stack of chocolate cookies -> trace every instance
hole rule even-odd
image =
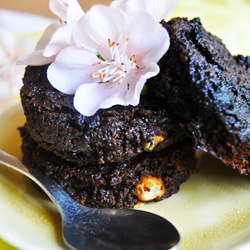
[[[195,164],[194,150],[192,146],[192,141],[187,135],[183,125],[177,123],[169,117],[165,109],[156,104],[155,100],[147,95],[141,97],[141,103],[137,106],[116,106],[106,110],[99,110],[94,116],[86,117],[77,112],[73,105],[73,96],[63,94],[52,87],[47,79],[47,65],[37,67],[27,67],[21,92],[21,98],[27,122],[21,130],[23,141],[22,147],[24,156],[23,161],[31,168],[39,168],[51,178],[56,179],[74,199],[83,204],[95,207],[133,207],[139,203],[162,199],[169,196],[178,191],[180,184],[187,180],[193,171]]]
[[[161,69],[160,73],[146,84],[147,91],[142,95],[139,106],[115,106],[109,109],[99,111],[91,117],[84,116],[76,111],[73,105],[73,96],[64,94],[53,88],[47,78],[47,66],[28,66],[23,80],[24,84],[21,90],[21,98],[27,122],[21,130],[23,141],[22,147],[24,163],[31,169],[38,168],[50,178],[55,179],[79,203],[94,207],[134,207],[141,203],[161,200],[177,192],[181,184],[190,177],[196,167],[195,150],[200,149],[210,153],[243,174],[249,174],[250,138],[250,100],[249,96],[250,62],[249,58],[240,56],[233,57],[219,39],[204,30],[198,18],[191,21],[183,18],[177,18],[162,24],[170,33],[171,42],[169,50],[159,63]]]

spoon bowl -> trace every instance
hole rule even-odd
[[[54,181],[46,176],[41,172],[37,170],[30,172],[19,159],[0,150],[0,163],[4,166],[15,170],[25,175],[42,188],[55,204],[57,206],[62,217],[62,236],[65,243],[69,249],[101,250],[130,249],[157,249],[161,250],[171,249],[179,243],[180,236],[176,228],[167,220],[157,215],[147,212],[131,209],[103,209],[91,208],[81,205],[74,200]]]

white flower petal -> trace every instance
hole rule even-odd
[[[152,77],[157,76],[155,75],[159,74],[160,70],[160,68],[158,64],[154,62],[150,62],[152,63],[148,63],[147,68],[143,69],[142,72],[142,76],[146,79],[150,79]]]
[[[48,26],[44,32],[42,36],[38,42],[36,46],[36,50],[41,50],[45,48],[51,39],[56,30],[61,26],[58,24],[52,24]]]
[[[72,35],[73,27],[80,18],[84,13],[81,8],[77,0],[50,0],[50,8],[61,20],[62,24],[53,24],[48,27],[37,44],[36,48],[36,52],[20,60],[19,64],[20,63],[24,64],[25,62],[31,65],[41,65],[53,62],[51,59],[54,59],[57,54],[63,49],[68,46],[72,46]]]
[[[159,24],[154,21],[150,16],[150,15],[143,11],[139,12],[135,12],[131,14],[129,21],[128,27],[133,27],[133,29],[129,29],[128,32],[129,41],[128,48],[128,53],[131,55],[135,55],[137,59],[141,60],[145,62],[150,61],[158,62],[163,55],[165,54],[168,49],[170,44],[170,40],[168,32]]]
[[[155,21],[159,22],[167,17],[167,16],[173,9],[176,5],[178,0],[116,0],[111,3],[111,6],[122,9],[124,11],[128,14],[130,14],[135,11],[141,10],[145,10],[146,11],[153,17]]]
[[[50,10],[56,15],[63,21],[66,22],[67,20],[68,1],[69,0],[50,0],[49,5]]]
[[[112,8],[105,6],[98,5],[92,7],[86,14],[86,15],[81,18],[77,24],[74,30],[73,35],[75,43],[80,47],[95,48],[100,52],[101,48],[108,47],[108,38],[112,41],[119,41],[120,37],[123,36],[124,31],[124,27],[121,25],[125,22],[126,18],[123,12],[117,9]]]
[[[178,0],[146,0],[148,1],[144,1],[146,5],[146,10],[152,15],[155,20],[155,21],[159,22],[165,19],[169,14],[175,7],[177,4]]]
[[[72,25],[76,23],[85,13],[83,11],[77,0],[69,0],[68,4],[67,19],[67,24]]]
[[[76,22],[84,13],[82,9],[77,0],[50,0],[50,10],[62,20],[63,22],[71,24],[72,23]]]
[[[54,56],[50,57],[45,57],[43,54],[43,50],[40,50],[33,52],[19,59],[17,62],[18,65],[27,65],[36,66],[45,65],[49,64],[54,61],[55,57]]]
[[[57,15],[58,15],[65,24],[53,24],[48,27],[45,31],[42,37],[38,43],[36,47],[37,50],[44,49],[44,56],[49,57],[57,54],[64,48],[72,44],[72,34],[73,26],[84,14],[77,0],[51,0],[50,3],[51,10]]]
[[[59,27],[54,33],[51,38],[46,47],[44,50],[44,56],[48,56],[47,57],[58,54],[62,49],[72,44],[72,35],[71,37],[72,30],[72,26],[68,25],[64,25],[64,26]]]
[[[111,7],[119,8],[121,9],[128,14],[129,14],[135,11],[141,10],[145,10],[146,9],[145,2],[150,0],[142,1],[144,0],[130,0],[132,1],[126,0],[115,0],[110,3]]]
[[[147,68],[144,69],[139,71],[135,71],[127,77],[126,82],[129,83],[129,89],[126,94],[125,98],[127,103],[128,103],[135,106],[139,104],[140,96],[142,90],[147,80],[148,79],[155,76],[159,73],[159,67],[156,63],[152,62],[147,65]]]
[[[124,87],[120,85],[113,83],[102,83],[104,84],[96,83],[85,83],[80,86],[77,90],[74,99],[74,105],[76,109],[82,114],[86,116],[91,116],[95,114],[99,109],[106,109],[119,104],[123,105],[127,105],[124,98]]]
[[[96,69],[92,66],[99,60],[96,55],[85,50],[80,49],[75,47],[69,47],[62,50],[58,55],[55,60],[49,67],[47,73],[48,79],[53,87],[64,93],[69,94],[74,94],[77,88],[82,84],[86,82],[93,82],[97,81],[89,76]]]

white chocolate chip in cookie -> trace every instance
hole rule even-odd
[[[157,198],[161,198],[164,195],[165,191],[165,187],[163,182],[161,178],[159,178],[151,176],[144,176],[146,177],[142,177],[140,181],[136,186],[136,195],[139,200],[144,202],[153,200]]]
[[[146,152],[150,152],[153,151],[156,146],[161,142],[165,140],[165,137],[162,135],[155,135],[154,137],[153,135],[152,141],[148,142],[147,141],[144,145],[144,149]]]

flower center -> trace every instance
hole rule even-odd
[[[92,66],[95,66],[100,65],[100,69],[97,70],[93,72],[90,76],[93,78],[99,78],[100,82],[100,83],[104,83],[112,81],[113,82],[118,82],[120,85],[129,73],[131,69],[139,69],[139,65],[138,67],[134,54],[130,57],[126,55],[126,50],[129,39],[127,38],[126,38],[124,43],[122,44],[114,42],[112,42],[109,38],[108,41],[108,45],[110,49],[111,58],[110,60],[106,60],[101,56],[103,55],[98,54],[99,61]]]

